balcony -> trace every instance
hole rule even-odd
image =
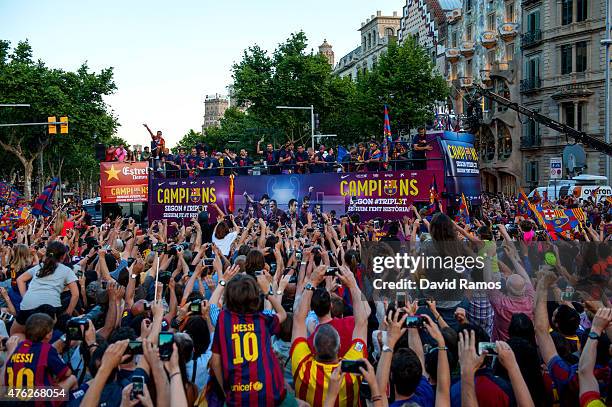
[[[490,69],[482,69],[484,70],[480,70],[480,77],[481,81],[483,84],[488,85],[492,82],[491,73]]]
[[[529,135],[525,136],[522,136],[521,139],[520,148],[523,149],[539,148],[541,145],[541,136],[538,132],[534,134]]]
[[[462,17],[462,9],[453,9],[447,16],[447,23],[450,24],[454,24],[460,21]]]
[[[445,52],[445,56],[448,61],[452,63],[454,63],[458,61],[460,57],[460,49],[458,48],[447,48]]]
[[[524,8],[541,2],[541,0],[522,0],[521,2],[521,6]]]
[[[542,42],[542,33],[540,29],[536,29],[536,30],[522,34],[521,41],[522,39],[522,49],[525,49],[537,46],[538,45]]]
[[[510,22],[506,23],[499,27],[498,31],[501,38],[505,41],[510,41],[515,38],[518,33],[519,23]]]
[[[484,31],[481,36],[481,43],[485,49],[490,49],[497,45],[497,33],[494,31]]]
[[[463,88],[471,88],[473,85],[473,79],[470,75],[469,77],[460,77],[459,80],[459,85]]]
[[[521,80],[520,85],[520,89],[522,93],[534,92],[538,90],[541,86],[541,79],[538,77],[531,77],[533,78],[529,78]]]
[[[460,49],[461,54],[465,57],[469,57],[473,55],[475,50],[475,45],[474,41],[464,41],[461,46]]]

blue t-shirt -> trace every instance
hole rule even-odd
[[[434,407],[435,403],[435,396],[433,388],[426,378],[423,375],[413,395],[407,399],[395,401],[388,406],[391,407],[400,407],[407,403],[414,403],[422,407]]]

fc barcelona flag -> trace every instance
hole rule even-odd
[[[438,205],[439,196],[437,188],[436,179],[434,174],[431,185],[430,186],[430,202],[427,208],[427,215],[431,215],[436,212]]]
[[[531,217],[533,216],[533,212],[530,206],[528,197],[522,189],[521,188],[519,192],[518,203],[518,213],[521,215],[526,215]]]
[[[50,184],[46,186],[43,191],[36,200],[31,211],[32,215],[37,216],[37,217],[41,215],[44,217],[50,216],[52,213],[52,201],[53,195],[57,186],[59,182],[59,178],[53,178]]]
[[[461,197],[461,201],[459,209],[459,216],[464,220],[466,224],[470,224],[470,218],[469,211],[467,203],[467,201],[464,194],[462,192]]]

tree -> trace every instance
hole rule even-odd
[[[0,132],[0,147],[17,158],[23,167],[24,173],[24,195],[30,199],[32,192],[31,187],[35,161],[52,145],[57,152],[57,170],[60,174],[65,161],[77,161],[79,155],[86,154],[94,157],[94,143],[107,141],[118,126],[117,120],[103,100],[103,96],[110,95],[116,90],[112,68],[103,69],[100,73],[90,72],[85,62],[75,73],[47,67],[42,60],[34,61],[32,57],[33,53],[28,41],[19,42],[10,54],[10,42],[0,40],[0,100],[4,103],[29,103],[32,107],[17,109],[3,109],[0,113],[1,123],[45,122],[48,116],[69,116],[69,135],[48,135],[46,126],[32,127],[14,127],[2,128]],[[39,175],[39,184],[45,182]]]
[[[358,77],[357,84],[357,95],[354,108],[358,115],[354,118],[359,121],[360,127],[371,134],[380,135],[382,131],[382,123],[381,119],[384,105],[388,105],[392,128],[398,129],[399,124],[413,128],[432,120],[434,116],[435,102],[445,100],[448,95],[449,89],[443,77],[436,71],[427,53],[412,37],[408,37],[400,46],[393,41],[389,43],[387,51],[382,55],[374,69]]]

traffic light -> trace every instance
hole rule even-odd
[[[49,124],[48,127],[48,133],[51,134],[57,134],[57,128],[55,124]],[[55,116],[52,116],[48,117],[48,122],[50,123],[54,123],[56,122],[56,118]]]
[[[60,126],[60,134],[68,134],[68,118],[67,116],[63,116],[59,118],[61,123]]]

